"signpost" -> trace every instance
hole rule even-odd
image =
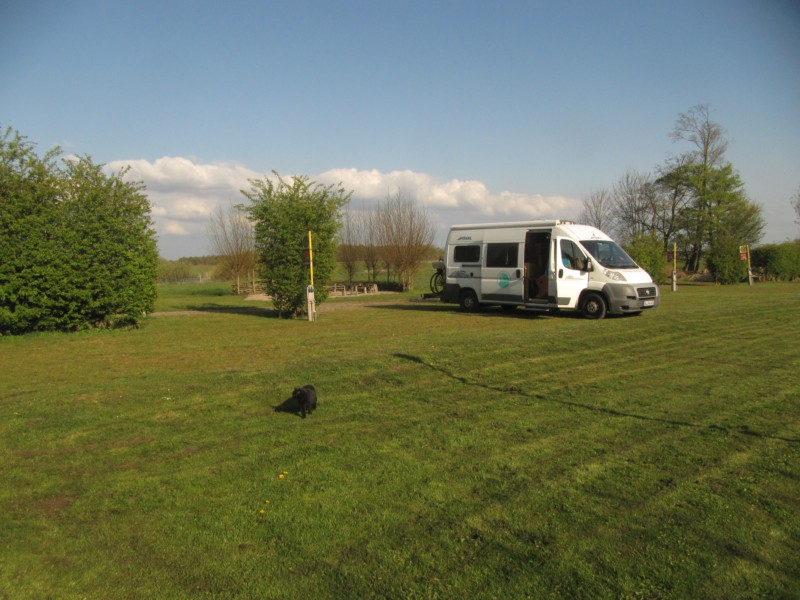
[[[749,244],[747,245],[740,245],[739,250],[740,260],[747,261],[748,282],[751,287],[753,285],[753,281],[751,265],[750,250]]]
[[[312,244],[312,233],[309,229],[308,234],[308,250],[307,248],[308,263],[310,271],[310,284],[307,288],[307,312],[309,321],[316,321],[316,313],[314,291],[313,253]]]
[[[673,258],[672,283],[672,290],[674,293],[677,289],[677,243],[673,241],[672,260]]]

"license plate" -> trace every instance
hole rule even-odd
[[[647,307],[654,306],[655,302],[654,300],[646,300],[643,302],[643,306]]]

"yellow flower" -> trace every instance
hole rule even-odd
[[[259,514],[263,515],[265,514],[265,510],[263,509],[262,508],[259,512]]]
[[[268,500],[265,500],[265,504],[270,504],[270,500],[266,499]]]
[[[280,479],[284,479],[285,478],[285,474],[282,473],[278,475],[279,480]]]

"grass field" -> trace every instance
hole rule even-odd
[[[141,329],[0,339],[0,598],[800,598],[800,285],[663,288],[662,307],[643,316],[590,321],[573,317],[491,311],[464,315],[453,307],[396,294],[321,304],[317,323],[275,319],[267,305],[228,296],[220,284],[162,286],[159,311],[182,311],[150,317]],[[304,421],[286,403],[293,386],[315,383],[320,395],[320,409]]]

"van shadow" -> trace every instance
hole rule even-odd
[[[740,425],[735,429],[714,424],[705,425],[684,421],[660,418],[577,402],[549,397],[542,394],[528,392],[516,386],[506,388],[479,383],[468,380],[465,376],[460,376],[442,367],[432,364],[417,356],[401,353],[394,353],[394,357],[421,365],[427,368],[440,373],[464,385],[478,387],[497,392],[518,395],[525,397],[569,407],[618,417],[665,424],[673,426],[692,428],[700,430],[713,430],[728,434],[732,434],[779,440],[789,443],[796,444],[800,443],[800,438],[784,437],[765,434],[750,429],[746,424]]]
[[[558,318],[574,319],[582,317],[581,313],[574,311],[566,312],[534,310],[519,308],[511,309],[498,306],[483,306],[473,312],[462,312],[457,305],[452,304],[436,303],[421,301],[411,301],[404,304],[378,304],[368,305],[367,308],[404,311],[435,312],[446,312],[468,316],[521,319]]]
[[[440,303],[436,303],[412,300],[411,302],[400,304],[378,303],[364,305],[365,308],[405,311],[432,312],[444,312],[452,309],[452,306],[448,306]]]

